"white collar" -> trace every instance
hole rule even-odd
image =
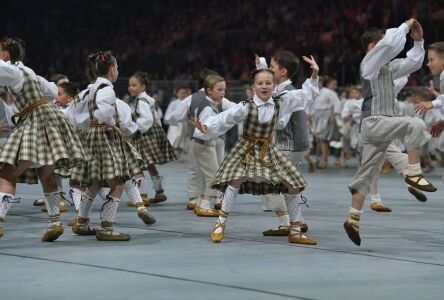
[[[289,79],[277,85],[276,89],[278,92],[282,91],[283,88],[288,85],[292,84],[292,81]]]
[[[440,74],[440,81],[444,80],[444,69]]]
[[[139,93],[136,98],[148,98],[149,97],[147,93],[145,92],[147,91],[142,91],[144,92]]]
[[[253,97],[253,100],[258,107],[259,107],[266,104],[273,105],[274,107],[274,102],[272,97],[271,97],[265,102],[262,100],[255,94]]]
[[[208,96],[206,94],[206,99],[211,103],[216,106],[219,104]]]
[[[102,84],[103,83],[108,85],[112,87],[113,87],[113,86],[112,82],[108,79],[103,77],[98,77],[96,80],[95,84],[98,85]]]

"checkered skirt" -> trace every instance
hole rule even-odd
[[[27,116],[23,118],[13,130],[4,147],[0,155],[0,164],[8,164],[17,167],[21,161],[30,161],[37,165],[32,167],[20,176],[17,181],[23,183],[38,184],[37,166],[53,165],[55,169],[63,169],[68,170],[76,166],[82,165],[91,158],[90,152],[84,148],[75,130],[72,126],[65,118],[61,112],[52,104],[46,104],[33,109]]]
[[[254,101],[247,101],[243,103],[248,106],[249,113],[247,118],[244,122],[244,137],[241,137],[224,160],[213,179],[211,187],[224,192],[230,181],[236,179],[245,179],[240,188],[239,193],[258,195],[288,193],[288,186],[303,189],[307,184],[296,168],[274,144],[270,144],[262,160],[268,163],[264,165],[259,158],[263,143],[259,142],[255,144],[252,150],[247,154],[248,150],[251,145],[249,141],[246,137],[264,138],[272,136],[279,112],[280,98],[275,99],[275,111],[272,120],[268,123],[261,124],[258,119],[258,108]]]
[[[107,180],[115,179],[119,179],[124,182],[130,179],[135,175],[141,172],[142,159],[136,149],[127,141],[122,139],[117,130],[110,128],[104,132],[101,127],[93,127],[84,133],[84,145],[89,148],[92,154],[93,158],[84,165],[73,169],[71,173],[71,180],[79,182],[83,186],[90,185],[93,181],[97,181],[103,186],[107,186]]]
[[[150,165],[155,164],[161,165],[176,160],[176,157],[174,151],[162,127],[158,124],[154,118],[153,126],[146,132],[142,134],[139,132],[131,137],[131,142],[142,156],[143,162],[142,170],[147,170]],[[130,105],[132,108],[132,118],[135,123],[139,117],[137,111],[139,101],[143,101],[150,105],[151,112],[153,116],[156,116],[155,108],[144,98],[137,98],[135,103]]]

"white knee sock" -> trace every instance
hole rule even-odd
[[[90,213],[92,208],[94,198],[91,198],[84,193],[82,193],[81,200],[80,202],[78,216],[82,218],[89,218]]]
[[[198,199],[200,200],[199,203],[199,207],[203,209],[210,209],[210,200],[202,199]]]
[[[82,191],[79,189],[75,187],[71,187],[69,193],[69,195],[71,199],[74,204],[76,211],[79,211],[79,208],[82,195]]]
[[[121,199],[115,198],[113,197],[108,195],[106,201],[102,206],[102,208],[100,214],[101,221],[104,221],[112,223],[114,222],[117,210],[120,200]]]
[[[301,207],[302,203],[301,194],[293,195],[289,194],[285,194],[284,196],[289,216],[291,222],[299,222],[304,223],[304,221],[300,207]]]
[[[7,213],[12,205],[12,203],[15,203],[19,201],[12,199],[15,197],[11,194],[7,193],[1,193],[0,191],[0,225],[3,219],[4,220]]]
[[[157,192],[163,192],[164,190],[163,188],[162,177],[159,175],[155,176],[152,176],[151,178],[154,186],[154,190]]]
[[[230,185],[226,188],[223,198],[221,212],[226,213],[226,214],[230,213],[233,207],[237,196],[240,190]],[[225,223],[228,217],[228,216],[221,213],[218,219],[220,223]]]
[[[59,190],[54,192],[44,194],[45,198],[45,202],[47,210],[49,217],[49,227],[55,226],[61,224],[60,219],[60,212],[59,208],[60,198],[60,194]]]
[[[53,216],[61,214],[60,213],[59,207],[60,197],[60,192],[58,191],[54,191],[56,192],[46,193],[44,194],[45,198],[45,202],[47,210],[49,216]]]
[[[143,202],[143,201],[138,188],[140,183],[142,180],[142,178],[135,179],[133,178],[125,182],[124,187],[124,189],[129,199],[135,203]]]

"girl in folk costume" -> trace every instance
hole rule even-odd
[[[276,123],[287,113],[303,109],[308,99],[313,99],[319,94],[318,85],[318,73],[319,69],[314,59],[303,58],[310,65],[313,71],[312,78],[307,80],[303,85],[302,89],[285,92],[275,97],[271,97],[275,87],[273,72],[267,69],[257,70],[253,75],[253,89],[255,93],[253,99],[245,101],[218,115],[210,118],[203,123],[195,120],[193,124],[209,138],[216,136],[243,121],[243,135],[229,153],[218,170],[212,182],[212,187],[225,192],[219,218],[214,227],[211,236],[212,242],[219,242],[223,239],[225,226],[228,215],[231,211],[238,193],[259,195],[284,193],[291,223],[290,233],[288,237],[289,242],[305,244],[316,244],[316,241],[302,234],[299,221],[300,207],[298,196],[306,185],[305,180],[300,175],[296,168],[272,142],[272,138]]]
[[[140,172],[141,158],[134,147],[127,142],[118,126],[119,122],[116,104],[116,98],[112,83],[116,81],[118,74],[117,62],[110,52],[98,52],[94,60],[94,69],[98,78],[85,100],[88,106],[90,123],[89,128],[83,136],[84,142],[89,148],[94,158],[84,166],[74,169],[70,178],[88,186],[82,196],[76,223],[72,228],[73,232],[79,235],[96,235],[97,240],[108,241],[128,241],[131,236],[113,231],[113,224],[125,182]],[[101,227],[97,230],[89,227],[89,218],[94,198],[101,188],[107,184],[111,189],[101,210]]]
[[[142,156],[144,162],[142,168],[144,170],[148,170],[152,180],[156,194],[154,198],[148,200],[146,189],[146,185],[143,179],[143,173],[139,174],[137,181],[140,193],[146,205],[163,202],[167,200],[163,186],[162,179],[155,165],[157,164],[161,165],[172,161],[176,159],[173,148],[169,142],[163,129],[162,130],[160,119],[156,111],[155,104],[155,100],[146,93],[146,89],[148,85],[148,77],[146,73],[136,72],[129,80],[129,86],[128,90],[131,96],[136,98],[131,101],[132,116],[133,122],[137,123],[138,128],[138,132],[132,137],[131,141]],[[150,111],[153,120],[150,124],[143,119],[150,115],[145,104],[149,105]],[[128,202],[129,207],[135,204],[132,202]]]
[[[20,112],[16,114],[18,118],[17,125],[13,130],[0,155],[1,168],[0,173],[0,226],[14,199],[17,182],[36,184],[40,178],[45,195],[46,205],[49,216],[49,225],[47,231],[42,237],[42,241],[54,241],[64,232],[63,227],[60,221],[59,199],[60,195],[57,185],[54,179],[54,170],[60,168],[70,168],[83,163],[92,158],[84,148],[73,128],[55,106],[48,105],[48,101],[44,99],[45,91],[50,90],[48,86],[44,87],[41,81],[34,71],[19,62],[24,58],[24,48],[22,43],[16,39],[4,38],[0,44],[0,86],[6,86],[13,97],[16,105]],[[0,237],[4,232],[0,227]]]

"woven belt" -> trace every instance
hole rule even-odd
[[[246,163],[250,163],[251,165],[251,162],[249,162],[247,157],[251,154],[250,153],[254,148],[257,143],[262,143],[262,146],[259,153],[259,160],[262,165],[266,167],[269,167],[273,165],[273,164],[264,160],[265,155],[269,148],[270,144],[271,142],[272,144],[272,137],[273,136],[260,138],[252,136],[244,135],[242,137],[248,141],[248,147],[243,161]]]
[[[23,110],[15,114],[11,117],[11,120],[15,126],[16,125],[20,122],[21,119],[27,115],[33,110],[38,107],[44,105],[48,103],[48,101],[43,99],[38,99],[40,100],[37,100],[32,103]],[[16,118],[18,118],[18,121],[16,121]]]

